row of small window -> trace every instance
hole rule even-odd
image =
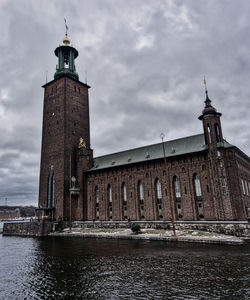
[[[243,195],[245,195],[249,196],[250,194],[250,182],[246,180],[242,179],[241,178],[242,185]]]

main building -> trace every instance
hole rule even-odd
[[[93,158],[93,152],[90,145],[89,109],[88,85],[80,81],[75,67],[75,60],[78,55],[78,51],[70,45],[67,34],[63,41],[63,45],[56,48],[55,54],[58,58],[58,63],[53,80],[44,85],[44,105],[39,194],[39,214],[52,219],[93,220],[171,220],[170,205],[172,203],[174,218],[178,220],[244,220],[250,217],[250,158],[235,146],[223,139],[223,133],[221,123],[221,114],[213,107],[206,90],[205,106],[199,119],[202,123],[202,133],[166,142],[128,150],[99,157]],[[165,148],[167,168],[164,164],[164,148]]]

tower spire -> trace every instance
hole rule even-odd
[[[206,109],[208,107],[212,107],[211,102],[211,100],[209,99],[207,87],[205,75],[204,76],[205,93],[206,94],[205,105]]]
[[[205,106],[202,112],[202,114],[199,118],[201,121],[205,115],[207,115],[211,114],[221,116],[221,113],[217,112],[216,108],[213,107],[211,103],[212,102],[209,97],[208,94],[207,85],[205,76],[204,75],[204,80],[205,90],[206,98],[204,102],[205,104]]]
[[[65,33],[66,37],[67,35],[68,28],[67,23],[65,17],[64,19],[66,31],[66,35]]]
[[[67,23],[65,17],[64,19],[66,32],[65,33],[65,37],[63,41],[63,43],[66,47],[67,46],[70,44],[70,41],[68,37],[68,28]]]

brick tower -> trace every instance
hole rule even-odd
[[[44,90],[44,102],[40,174],[39,199],[39,214],[53,219],[57,219],[61,217],[65,219],[83,219],[85,209],[83,203],[84,192],[83,183],[82,172],[90,168],[93,162],[93,154],[90,148],[89,111],[88,89],[91,88],[86,84],[80,82],[75,67],[75,60],[78,55],[78,51],[72,47],[66,33],[63,44],[55,49],[55,54],[58,58],[58,64],[54,75],[54,79],[43,86]]]
[[[220,118],[221,118],[222,114],[215,109],[212,105],[208,95],[207,88],[206,89],[206,93],[205,106],[199,119],[202,120],[203,124],[205,143],[208,149],[208,156],[209,162],[210,178],[212,190],[212,194],[213,202],[211,206],[214,209],[215,219],[220,220],[234,219],[235,217],[232,207],[232,201],[230,196],[230,192],[228,188],[228,176],[226,170],[226,153],[224,143]]]

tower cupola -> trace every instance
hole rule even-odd
[[[208,94],[207,88],[206,90],[206,98],[204,102],[205,104],[205,106],[202,112],[202,114],[199,118],[201,121],[205,114],[206,115],[210,114],[214,115],[218,115],[221,116],[222,114],[218,112],[217,111],[212,105],[211,102],[212,102],[209,97]]]
[[[204,100],[205,105],[204,109],[202,111],[202,115],[199,116],[199,121],[200,119],[203,123],[204,134],[205,140],[206,145],[213,145],[218,146],[222,145],[223,141],[223,138],[221,125],[220,118],[223,115],[219,112],[217,112],[216,108],[213,107],[211,103],[210,97],[209,99],[205,78],[204,80],[206,97],[205,102]]]
[[[79,80],[79,77],[76,71],[75,64],[75,60],[78,56],[78,52],[74,47],[70,46],[70,41],[68,37],[66,32],[65,38],[63,40],[63,44],[65,45],[60,46],[55,49],[55,54],[58,58],[58,64],[56,68],[56,73],[55,71],[54,78],[56,79],[66,75],[74,79]]]

